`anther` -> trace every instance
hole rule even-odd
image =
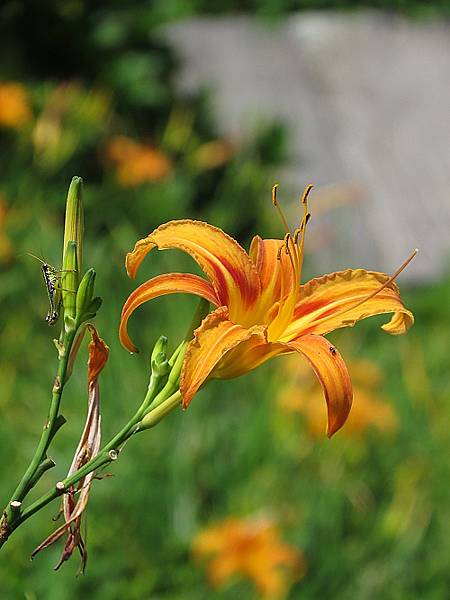
[[[301,199],[301,203],[304,204],[306,203],[309,195],[314,186],[312,185],[314,184],[310,184],[308,185],[307,185],[302,195]]]
[[[293,240],[294,244],[296,244],[298,243],[298,239],[301,233],[301,228],[297,228],[294,232]]]
[[[277,196],[278,184],[274,184],[272,188],[272,202],[274,206],[276,206],[278,205]]]

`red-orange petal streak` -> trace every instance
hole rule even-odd
[[[296,305],[292,322],[281,336],[284,341],[288,341],[306,333],[312,333],[321,335],[342,327],[352,326],[361,319],[379,314],[394,313],[390,321],[381,327],[393,335],[405,333],[414,321],[413,315],[402,303],[398,286],[393,281],[377,294],[361,304],[357,304],[378,289],[389,279],[388,275],[382,273],[366,271],[362,269],[350,270],[333,273],[312,280],[299,288],[299,300]]]
[[[127,326],[128,320],[134,311],[144,303],[159,296],[176,293],[189,293],[204,298],[216,306],[219,304],[215,291],[209,282],[196,275],[181,273],[170,273],[161,275],[151,279],[144,283],[131,293],[123,307],[119,329],[119,337],[123,346],[132,352],[136,352],[137,349],[131,340],[128,333]]]
[[[127,255],[126,262],[127,271],[130,277],[134,278],[139,267],[145,256],[155,247],[161,250],[172,248],[177,248],[191,255],[208,277],[216,293],[220,305],[225,305],[229,307],[231,316],[234,320],[242,322],[250,315],[252,307],[259,298],[261,286],[257,271],[250,258],[245,251],[235,240],[220,229],[203,222],[190,220],[170,221],[159,227],[148,236],[137,242],[133,251]]]

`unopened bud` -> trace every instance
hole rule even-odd
[[[77,266],[79,272],[82,267],[83,241],[84,231],[84,213],[82,199],[82,185],[83,181],[81,177],[74,176],[72,180],[67,194],[65,221],[63,249],[63,266],[64,264],[67,247],[70,242],[76,242],[77,246]]]
[[[174,390],[178,385],[185,354],[188,345],[188,341],[184,341],[181,345],[177,351],[176,357],[171,368],[170,373],[168,379],[168,383]]]
[[[64,316],[67,317],[75,318],[76,310],[76,295],[78,284],[77,248],[77,243],[74,241],[69,241],[65,250],[62,275],[61,280],[61,292],[64,311]]]
[[[158,424],[162,419],[179,406],[181,405],[181,394],[179,390],[171,396],[161,403],[147,414],[142,420],[139,424],[139,430],[143,430],[151,428]]]
[[[151,357],[151,366],[152,376],[160,377],[166,375],[170,369],[170,367],[167,356],[167,345],[168,341],[166,336],[161,336],[156,343],[153,349]]]
[[[76,311],[75,302],[75,297],[79,282],[79,274],[82,264],[82,255],[84,228],[84,218],[82,200],[82,179],[79,177],[73,177],[69,188],[66,203],[65,224],[64,231],[63,252],[61,288],[64,311],[64,316],[75,318]]]
[[[88,313],[93,297],[94,287],[96,274],[95,270],[91,268],[84,275],[78,287],[76,298],[76,320],[80,323],[86,320],[86,314]]]

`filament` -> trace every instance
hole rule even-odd
[[[291,232],[290,228],[289,226],[285,215],[284,212],[279,204],[277,196],[278,186],[278,184],[275,184],[272,188],[272,202],[273,206],[277,209],[279,215],[285,229],[285,232],[290,234]]]
[[[298,272],[299,284],[301,281],[305,239],[306,231],[306,227],[310,219],[311,215],[308,211],[308,198],[310,193],[313,188],[312,184],[306,185],[306,187],[301,197],[300,202],[303,206],[303,215],[299,230],[299,232],[296,236],[296,240],[298,248]]]
[[[419,251],[417,247],[411,254],[404,262],[389,279],[376,290],[361,300],[356,303],[352,306],[347,308],[341,312],[332,316],[339,316],[358,307],[380,293],[384,289],[391,284],[416,256]]]

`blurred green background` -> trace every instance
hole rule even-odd
[[[86,575],[76,578],[78,557],[54,573],[61,549],[54,546],[29,563],[30,552],[54,529],[55,503],[22,526],[0,552],[0,597],[63,600],[87,596],[102,599],[224,599],[260,597],[249,579],[236,577],[217,589],[208,583],[206,562],[192,556],[192,544],[199,532],[226,519],[271,515],[281,539],[302,554],[307,573],[291,582],[288,598],[411,598],[444,599],[450,590],[449,417],[448,343],[450,331],[450,278],[426,287],[405,290],[404,299],[416,316],[416,324],[406,338],[392,338],[378,330],[379,318],[330,336],[344,354],[355,377],[355,420],[330,441],[316,432],[323,427],[323,416],[310,407],[325,404],[304,374],[281,360],[233,382],[213,382],[196,397],[188,412],[173,415],[127,445],[111,476],[94,483],[88,510],[87,533],[89,559]],[[247,245],[251,235],[281,236],[271,211],[270,188],[287,158],[287,132],[282,123],[260,123],[251,140],[238,147],[218,135],[206,95],[183,97],[173,91],[178,61],[160,36],[157,26],[182,17],[205,12],[231,12],[243,4],[227,0],[213,4],[201,1],[95,2],[95,9],[81,0],[36,3],[5,1],[0,8],[0,311],[0,399],[1,501],[4,505],[31,457],[45,416],[56,359],[52,332],[44,322],[47,306],[38,263],[25,255],[30,251],[59,267],[65,194],[73,174],[85,179],[86,244],[84,265],[98,270],[97,291],[105,300],[96,322],[101,335],[111,347],[111,357],[101,379],[104,441],[110,438],[138,405],[146,389],[148,353],[157,337],[164,332],[175,347],[197,303],[189,297],[162,298],[143,308],[129,326],[143,354],[131,357],[118,345],[117,328],[122,303],[133,288],[124,271],[124,256],[136,240],[164,221],[177,218],[201,218],[221,227]],[[63,412],[68,422],[56,439],[52,455],[58,465],[37,485],[37,495],[65,475],[83,423],[86,399],[86,360],[80,359],[64,395]],[[449,15],[449,2],[299,2],[270,0],[244,3],[246,10],[281,17],[288,9],[371,6],[410,12],[417,16]],[[163,253],[145,263],[140,278],[171,270],[192,270],[191,261],[176,253]],[[308,255],[307,275],[314,275],[314,257]],[[296,402],[307,389],[311,403]]]

